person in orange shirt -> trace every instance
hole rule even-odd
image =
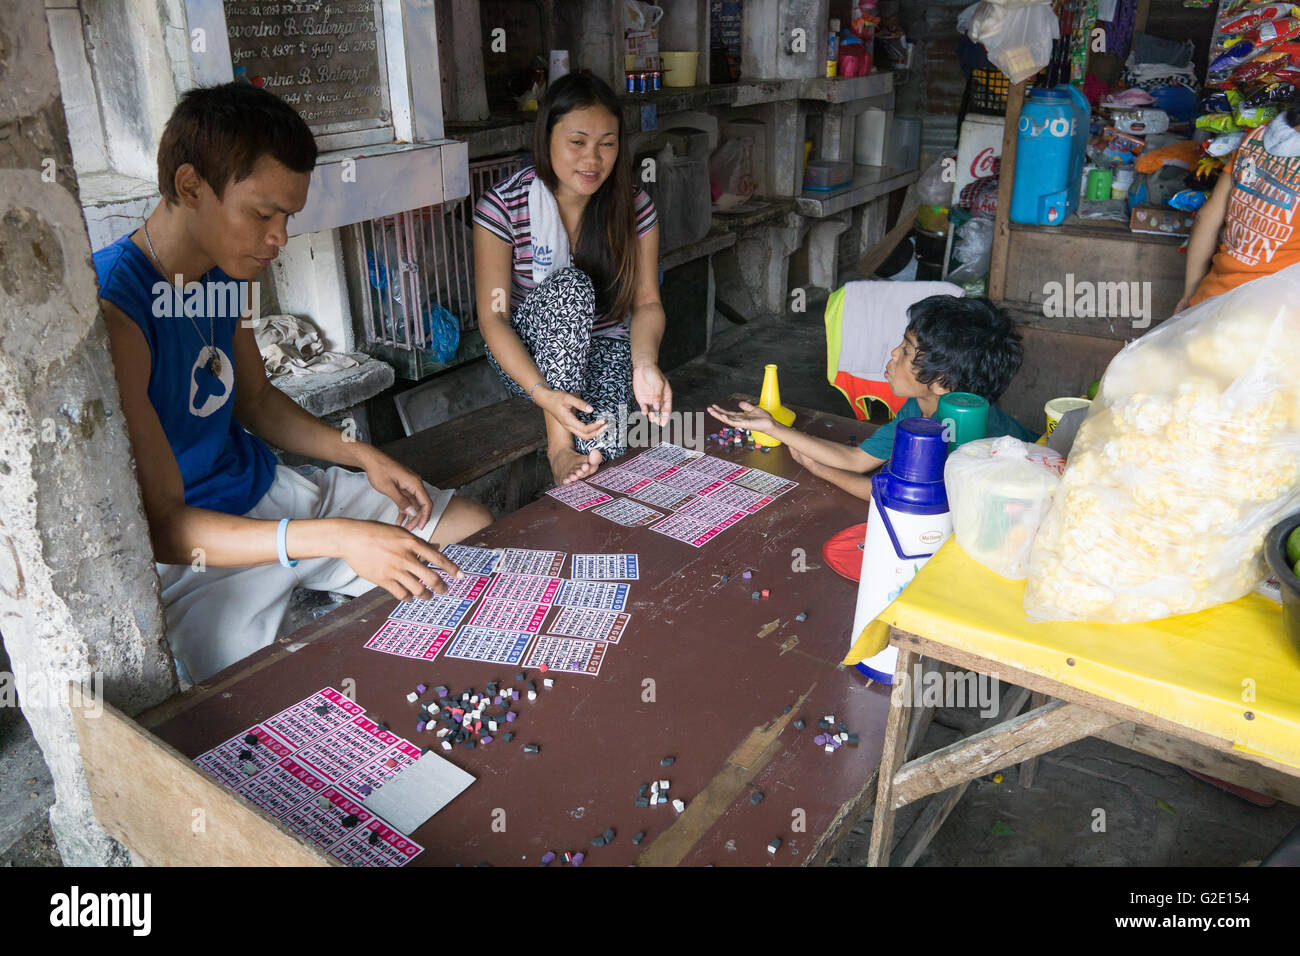
[[[1245,138],[1223,171],[1211,195],[1198,214],[1188,244],[1184,294],[1175,309],[1176,313],[1260,276],[1272,274],[1300,261],[1300,237],[1296,215],[1300,200],[1300,106],[1295,104],[1266,125],[1256,128]]]

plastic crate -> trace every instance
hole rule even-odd
[[[966,90],[966,112],[988,115],[1005,115],[1010,85],[1009,78],[995,67],[975,68],[969,77]]]

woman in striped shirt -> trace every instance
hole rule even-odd
[[[534,134],[534,167],[527,167],[490,189],[477,204],[474,219],[474,251],[479,322],[491,363],[512,393],[529,397],[544,410],[549,460],[557,484],[591,476],[602,462],[624,454],[628,409],[634,406],[658,424],[666,424],[672,403],[671,388],[656,363],[666,320],[658,289],[658,227],[652,201],[635,183],[629,154],[623,149],[621,111],[610,87],[590,75],[568,75],[551,84],[540,108]]]

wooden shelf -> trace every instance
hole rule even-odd
[[[1116,220],[1098,220],[1082,219],[1073,214],[1058,226],[1048,226],[1008,222],[1011,232],[1034,232],[1046,234],[1077,236],[1087,238],[1118,241],[1134,241],[1147,242],[1165,245],[1181,245],[1188,237],[1180,236],[1169,236],[1146,233],[1137,233],[1130,231],[1127,223]]]

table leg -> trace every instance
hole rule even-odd
[[[892,855],[893,865],[907,867],[913,866],[923,853],[969,787],[974,777],[932,796],[908,832],[902,839]],[[1031,694],[1028,690],[1000,683],[999,691],[1009,687],[1010,693],[1000,693],[999,712],[985,722],[987,726],[997,725],[1015,717]]]
[[[1019,766],[1019,782],[1021,787],[1027,789],[1032,787],[1035,775],[1038,757],[1034,757],[1022,762]],[[1047,703],[1050,698],[1045,694],[1035,692],[1031,696],[1030,706],[1031,710],[1037,709]]]
[[[911,760],[933,720],[937,708],[933,705],[922,702],[920,706],[914,706],[909,725],[903,761]],[[931,658],[920,657],[922,683],[926,681],[926,675],[933,672],[943,672],[947,666],[942,662]]]
[[[906,748],[912,696],[911,669],[918,656],[914,651],[900,646],[892,690],[890,711],[885,733],[884,747],[878,777],[876,802],[873,817],[870,844],[867,859],[867,866],[888,866],[893,840],[894,817],[893,796],[894,775],[904,760]]]

